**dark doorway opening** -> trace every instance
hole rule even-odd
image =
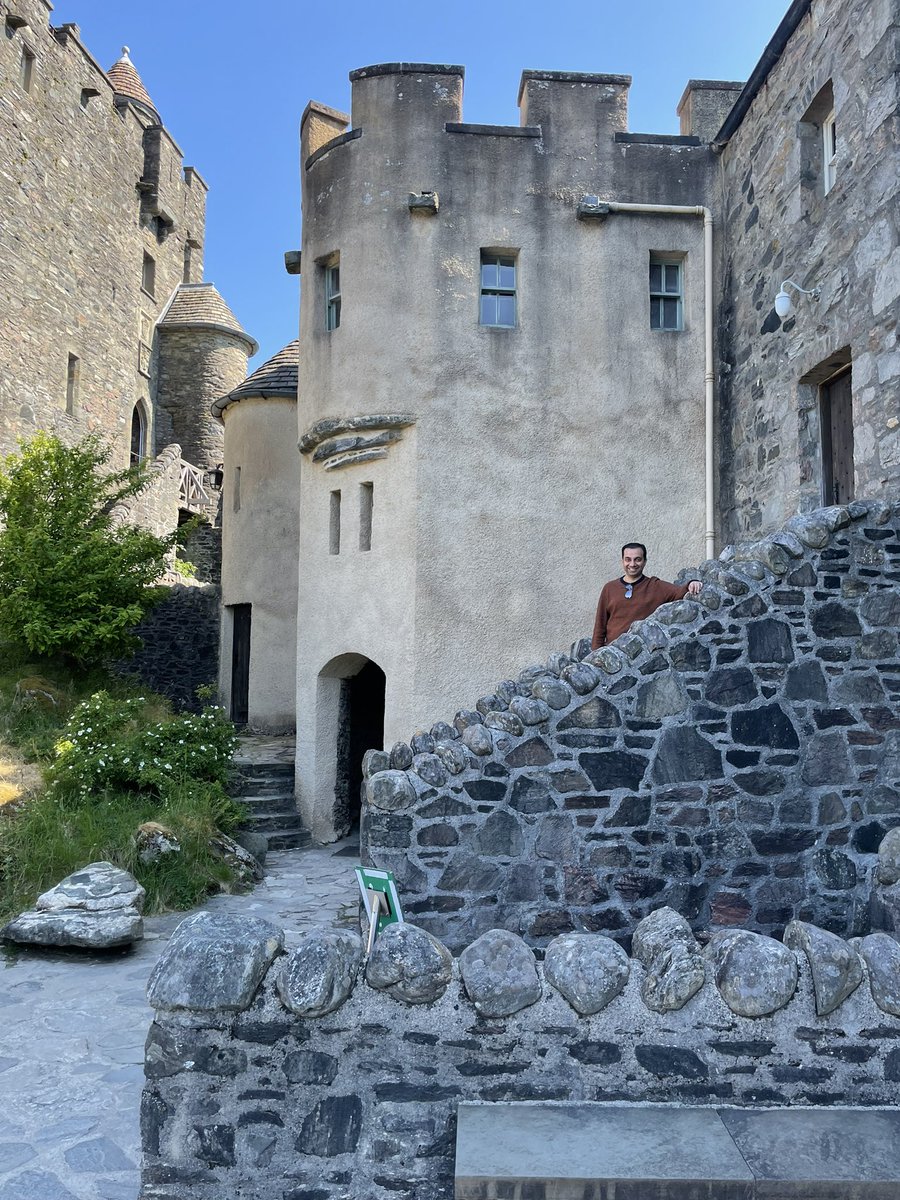
[[[827,505],[844,505],[854,498],[854,443],[852,401],[852,382],[851,369],[849,368],[821,385],[820,394],[820,414],[822,445],[823,501]]]
[[[336,836],[342,837],[359,824],[363,778],[362,765],[364,754],[369,749],[382,749],[384,733],[385,674],[374,662],[367,661],[355,675],[342,679],[340,683],[339,718],[338,725],[334,820]]]
[[[251,626],[251,604],[238,604],[230,606],[232,617],[232,649],[230,715],[232,721],[237,725],[246,725],[249,717],[249,681]]]

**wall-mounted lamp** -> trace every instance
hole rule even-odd
[[[791,280],[784,280],[773,304],[778,317],[783,319],[789,316],[793,309],[793,302],[786,288],[790,287],[798,292],[811,297],[815,300],[819,299],[822,291],[818,286],[810,290],[804,289]]]

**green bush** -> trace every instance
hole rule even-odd
[[[234,728],[220,707],[208,706],[198,715],[171,716],[148,724],[146,718],[147,701],[142,697],[116,700],[103,690],[75,708],[56,747],[56,759],[47,772],[48,784],[60,797],[81,805],[95,794],[106,791],[134,791],[155,794],[165,804],[174,787],[198,783],[223,784],[236,743]]]
[[[165,593],[153,585],[163,572],[176,535],[162,538],[135,526],[114,523],[109,511],[116,503],[136,494],[147,480],[140,468],[111,473],[104,471],[111,452],[92,436],[69,448],[55,437],[42,433],[21,445],[20,454],[6,457],[4,471],[0,472],[0,517],[4,527],[0,533],[0,637],[39,656],[62,655],[84,666],[127,655],[137,643],[132,630]]]

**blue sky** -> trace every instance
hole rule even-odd
[[[678,133],[676,106],[688,78],[746,80],[787,8],[788,0],[753,0],[740,4],[703,0],[684,5],[662,0],[599,1],[591,6],[571,0],[550,3],[467,0],[429,6],[407,0],[332,3],[286,0],[236,4],[231,0],[55,0],[52,24],[75,22],[89,51],[108,69],[125,45],[168,129],[211,187],[207,215],[206,278],[214,282],[261,348],[253,368],[297,335],[299,280],[284,273],[283,252],[300,246],[298,121],[310,98],[349,112],[349,70],[385,61],[454,62],[465,66],[464,120],[518,125],[516,101],[520,73],[524,68],[631,73],[629,126],[635,132]]]

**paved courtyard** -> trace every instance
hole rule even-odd
[[[186,913],[146,918],[144,940],[128,953],[112,956],[24,952],[7,955],[0,963],[0,1200],[137,1200],[140,1160],[139,1107],[143,1078],[143,1046],[152,1015],[145,998],[145,981],[170,935]],[[353,868],[359,860],[356,844],[348,840],[330,846],[271,853],[266,862],[266,879],[249,895],[212,897],[205,910],[263,916],[284,928],[289,949],[310,926],[355,921],[358,892]]]

